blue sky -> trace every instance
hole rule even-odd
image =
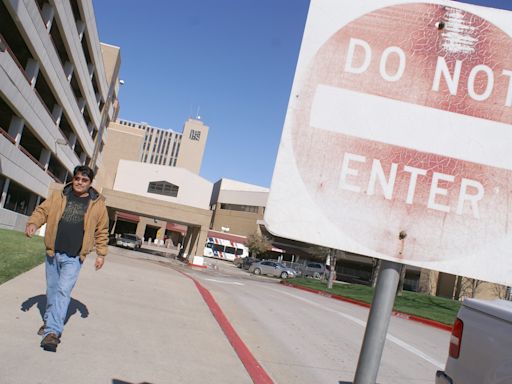
[[[187,118],[196,116],[197,111],[210,130],[200,175],[213,182],[223,177],[268,187],[271,180],[308,9],[309,0],[153,0],[145,2],[138,0],[93,0],[99,37],[102,42],[120,46],[122,59],[121,77],[126,83],[120,90],[121,118],[134,121],[143,121],[155,126],[181,132],[183,124]],[[512,0],[469,0],[464,2],[512,10]]]

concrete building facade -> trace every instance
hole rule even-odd
[[[135,128],[144,132],[144,141],[138,157],[139,161],[145,163],[179,167],[187,169],[194,173],[199,174],[207,140],[209,128],[201,120],[189,118],[184,124],[182,133],[151,126],[146,123],[140,123],[119,119],[117,123],[124,126]]]
[[[116,122],[111,122],[108,129],[109,140],[105,148],[103,157],[102,166],[98,172],[95,180],[95,184],[100,190],[104,188],[112,189],[114,184],[119,161],[122,159],[126,160],[139,161],[140,153],[144,137],[144,132],[136,128],[119,124]]]
[[[211,218],[211,213],[209,206],[213,184],[184,168],[144,163],[120,159],[115,174],[115,180],[112,188],[103,188],[102,192],[107,198],[107,205],[112,223],[111,233],[121,233],[126,231],[119,228],[120,223],[126,228],[126,221],[132,221],[131,232],[135,233],[146,241],[150,239],[157,240],[171,239],[175,245],[179,242],[187,255],[202,255],[203,248],[206,241],[207,233]]]
[[[111,121],[116,119],[118,108],[117,96],[120,61],[120,48],[100,44],[91,0],[80,0],[68,2],[38,0],[30,1],[1,0],[0,6],[0,227],[22,229],[35,206],[48,196],[50,189],[54,183],[64,183],[70,180],[73,168],[80,164],[87,164],[96,169],[101,167],[104,145],[107,139],[105,129]]]
[[[152,164],[146,164],[135,161],[120,160],[118,165],[115,182],[113,188],[114,190],[138,195],[182,205],[208,210],[212,188],[212,183],[186,169],[177,167],[170,167]]]
[[[241,236],[248,236],[258,231],[258,220],[262,220],[266,204],[268,197],[269,189],[267,188],[238,181],[223,178],[214,184],[210,203],[210,208],[212,211],[212,220],[210,226],[212,230],[232,233]]]
[[[145,132],[138,127],[112,122],[109,127],[109,140],[106,146],[103,166],[98,173],[96,185],[106,198],[111,224],[110,233],[135,233],[147,241],[156,239],[162,242],[167,238],[175,246],[179,243],[186,255],[202,255],[211,218],[211,212],[209,208],[213,184],[187,169],[167,165],[149,164],[140,161],[140,151],[144,144]]]

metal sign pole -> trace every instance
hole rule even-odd
[[[402,264],[383,260],[381,266],[376,288],[369,315],[365,333],[353,384],[375,384],[379,368],[386,337],[399,281],[401,268]]]

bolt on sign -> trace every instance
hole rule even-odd
[[[512,283],[512,13],[450,1],[408,1],[368,0],[362,1],[312,0],[306,25],[265,216],[269,231],[276,235],[388,260],[504,284]],[[400,232],[408,234],[402,245],[397,238]]]

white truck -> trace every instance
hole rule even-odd
[[[472,299],[466,299],[460,309],[453,328],[449,348],[449,356],[447,360],[445,370],[436,372],[436,384],[512,384],[512,302],[501,300],[488,301]]]

